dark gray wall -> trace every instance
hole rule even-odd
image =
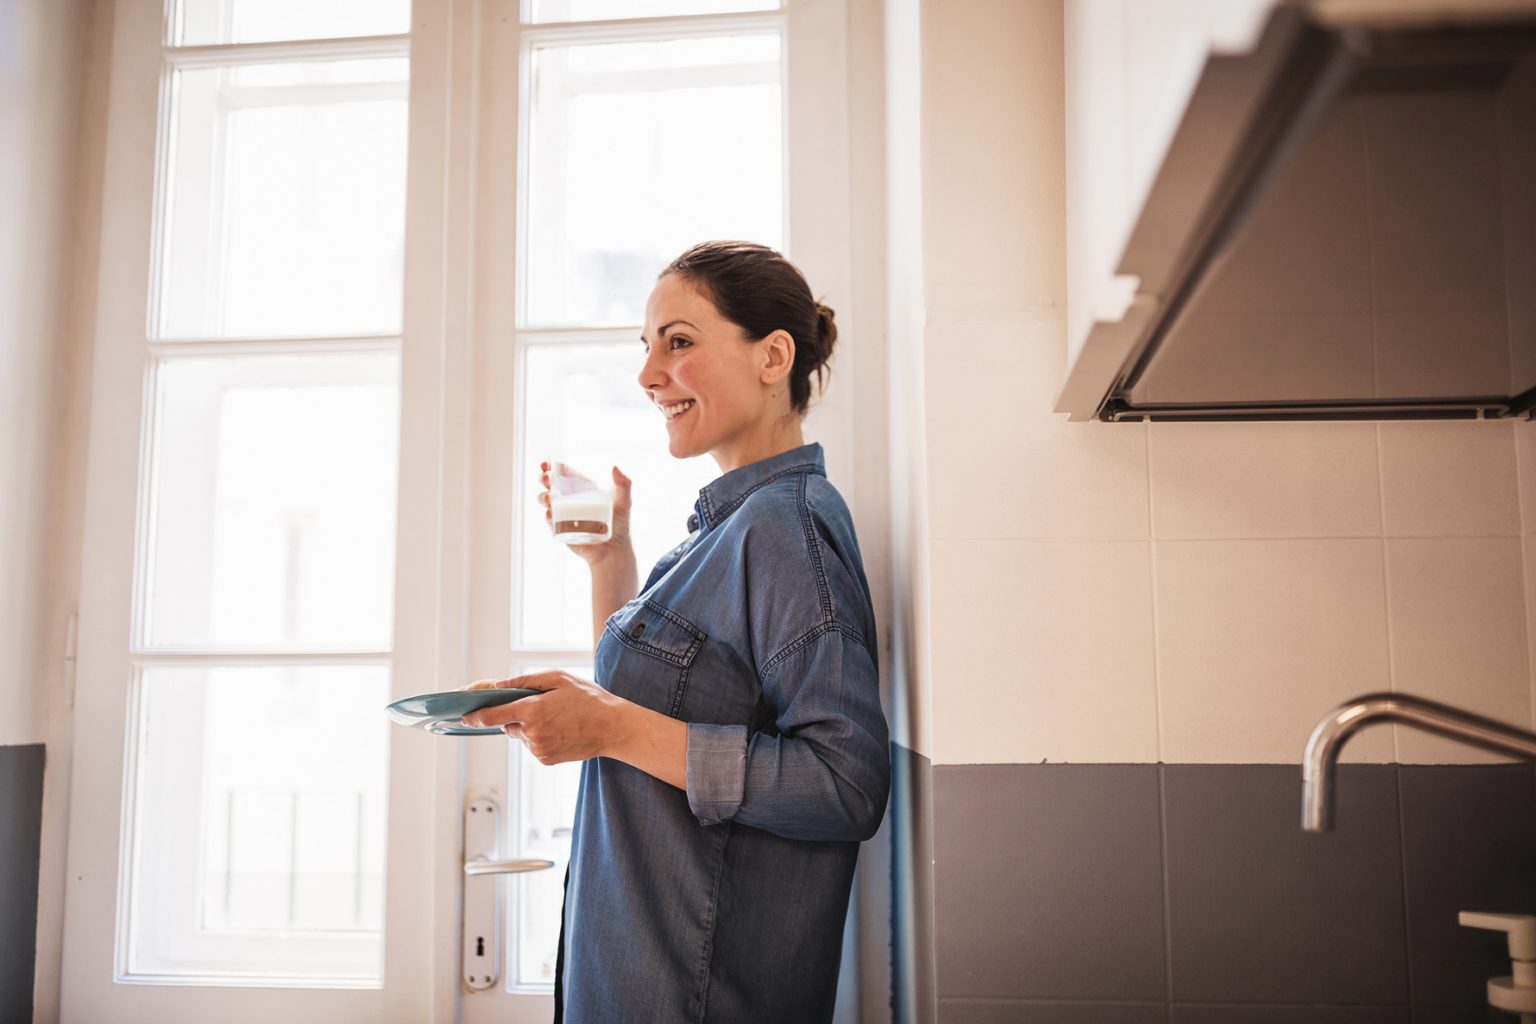
[[[938,1018],[944,1024],[1463,1024],[1507,1019],[1485,1008],[1485,979],[1509,971],[1503,936],[1459,927],[1457,910],[1536,912],[1536,776],[1530,766],[1346,766],[1341,769],[1336,832],[1316,836],[1300,831],[1300,772],[1296,765],[1001,765],[932,767],[933,898]]]
[[[32,1020],[33,984],[44,763],[43,745],[20,746],[0,746],[0,1022],[23,1022]]]

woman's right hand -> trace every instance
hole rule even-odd
[[[564,545],[594,567],[616,553],[632,553],[630,534],[631,488],[632,481],[615,466],[612,470],[614,497],[611,532],[608,540],[600,543]],[[540,492],[537,499],[543,508],[545,521],[553,529],[549,490],[550,482],[550,463],[541,461]]]

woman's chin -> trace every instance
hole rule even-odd
[[[701,453],[693,449],[684,436],[680,435],[669,436],[669,452],[675,459],[684,459],[693,457]]]

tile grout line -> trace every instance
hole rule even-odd
[[[1377,239],[1373,211],[1375,191],[1372,185],[1371,147],[1365,109],[1355,113],[1364,172],[1365,199],[1364,210],[1366,220],[1368,253],[1367,267],[1369,284],[1373,382],[1377,396],[1381,391],[1381,362],[1378,323]],[[1391,600],[1385,504],[1383,441],[1383,424],[1375,423],[1376,446],[1376,481],[1378,496],[1384,615],[1386,620],[1386,631],[1389,692],[1398,693],[1391,621]],[[1392,728],[1393,761],[1401,762],[1401,731],[1395,723]]]
[[[1393,693],[1399,692],[1396,674],[1396,655],[1393,637],[1388,542],[1386,534],[1385,493],[1383,476],[1382,433],[1382,424],[1376,423],[1376,442],[1378,507],[1381,529],[1380,539],[1381,573],[1385,633],[1387,648],[1388,690]],[[1401,730],[1395,723],[1392,727],[1392,750],[1394,762],[1401,763]]]
[[[1162,902],[1165,976],[1165,1013],[1171,1020],[1171,1006],[1174,1000],[1173,955],[1171,937],[1171,899],[1167,817],[1166,780],[1166,765],[1159,763],[1157,767],[1158,787],[1160,850],[1163,898]]]
[[[1399,837],[1400,881],[1401,904],[1403,911],[1403,941],[1405,976],[1408,1005],[1414,1006],[1414,994],[1412,929],[1407,887],[1408,883],[1406,820],[1405,802],[1403,792],[1402,764],[1393,765],[1396,796]]]
[[[1160,666],[1160,654],[1157,543],[1153,526],[1154,504],[1153,483],[1151,467],[1151,423],[1143,420],[1144,458],[1147,494],[1147,510],[1148,580],[1151,616],[1152,678],[1154,697],[1155,762],[1161,764],[1165,758],[1164,716]],[[1159,789],[1161,803],[1161,772],[1160,768]]]
[[[1147,496],[1148,581],[1151,617],[1152,665],[1155,729],[1160,868],[1162,895],[1165,994],[1162,1003],[1163,1024],[1171,1024],[1174,993],[1173,958],[1171,935],[1171,902],[1168,845],[1164,719],[1160,656],[1158,581],[1158,548],[1154,524],[1155,506],[1152,461],[1151,422],[1143,421],[1144,456]]]

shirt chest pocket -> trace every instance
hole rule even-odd
[[[616,695],[673,717],[681,713],[693,663],[706,637],[704,633],[686,619],[650,600],[636,600],[626,605],[607,620],[603,647],[609,650],[600,652],[600,666],[604,671],[604,685]]]

